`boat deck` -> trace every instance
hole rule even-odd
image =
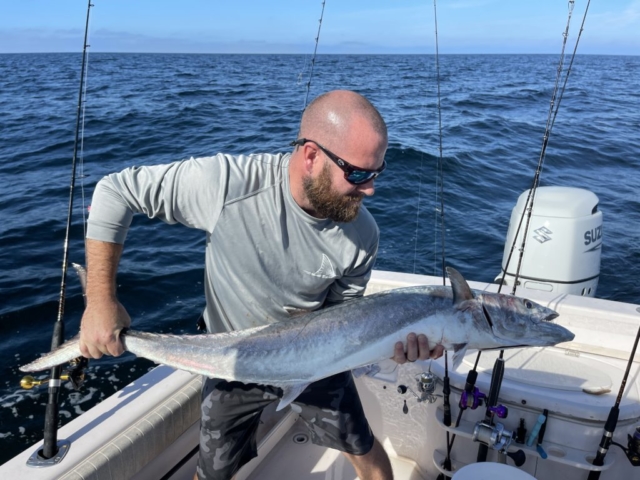
[[[279,427],[282,431],[274,434],[279,438],[264,439],[259,450],[259,456],[247,465],[236,475],[235,480],[292,479],[301,480],[357,480],[358,478],[353,467],[345,457],[337,451],[314,445],[309,439],[306,428],[298,419],[296,415],[291,412],[288,417]],[[391,460],[395,480],[426,480],[426,476],[420,472],[416,463],[407,459],[392,456]],[[191,480],[196,467],[197,456],[194,455],[166,480]],[[141,480],[141,475],[135,478]],[[270,441],[274,444],[269,445]]]
[[[533,448],[523,447],[528,459],[521,470],[537,478],[561,478],[565,480],[582,480],[593,467],[589,461],[596,449],[610,407],[614,402],[638,326],[640,306],[565,295],[556,296],[542,293],[526,295],[560,312],[558,322],[576,333],[576,340],[555,348],[544,349],[528,348],[526,359],[516,350],[509,351],[507,367],[500,396],[502,401],[511,410],[504,427],[513,431],[522,417],[532,427],[543,409],[550,411],[544,443],[550,457],[543,462]],[[57,437],[70,442],[71,447],[63,460],[47,468],[27,467],[28,458],[42,445],[36,444],[0,467],[0,473],[6,478],[31,478],[41,480],[192,480],[195,470],[199,432],[201,377],[160,366],[105,400],[59,430]],[[359,378],[356,382],[371,428],[390,456],[396,480],[434,479],[446,449],[445,430],[440,420],[441,395],[434,404],[419,400],[413,392],[397,390],[400,384],[416,390],[416,375],[429,371],[442,379],[443,361],[415,362],[394,370],[395,377]],[[341,454],[312,444],[302,423],[290,408],[276,414],[275,405],[263,415],[258,434],[259,455],[238,473],[236,480],[326,479],[357,479],[352,466]],[[640,423],[640,358],[633,362],[620,409],[620,417],[614,440],[624,444]],[[471,441],[472,426],[485,415],[479,409],[467,413],[459,429],[452,459],[456,468],[475,462],[478,445]],[[368,292],[415,284],[440,282],[439,278],[376,271]],[[617,448],[608,453],[601,479],[633,478],[636,473]],[[470,351],[459,368],[451,368],[452,414],[456,417],[458,397],[476,353]],[[479,366],[478,387],[488,392],[493,353],[487,352]],[[496,285],[472,284],[472,288],[492,290]],[[497,461],[493,450],[488,461]],[[436,393],[442,395],[439,381]]]

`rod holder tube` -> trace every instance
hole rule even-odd
[[[496,359],[493,369],[490,390],[487,401],[487,409],[485,417],[485,422],[491,424],[493,415],[489,408],[494,406],[498,403],[499,394],[504,374],[504,368],[505,362],[501,355],[500,357]],[[488,454],[488,446],[481,442],[479,445],[477,457],[477,462],[485,462]]]

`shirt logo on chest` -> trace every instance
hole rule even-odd
[[[331,261],[326,254],[323,254],[321,264],[317,271],[313,272],[305,270],[305,273],[318,277],[332,279],[336,277],[335,269]]]

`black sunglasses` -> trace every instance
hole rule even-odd
[[[344,172],[344,176],[347,181],[352,184],[357,185],[363,184],[375,179],[386,169],[386,161],[383,160],[383,164],[379,169],[369,170],[356,167],[336,155],[317,142],[313,140],[305,138],[301,138],[294,141],[289,145],[294,146],[302,146],[308,142],[312,142],[331,160]]]

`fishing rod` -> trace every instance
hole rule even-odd
[[[511,294],[515,295],[524,255],[526,244],[526,239],[530,224],[536,191],[539,184],[549,139],[553,128],[574,62],[591,0],[588,0],[569,64],[564,78],[563,87],[559,89],[560,80],[562,76],[564,61],[564,54],[569,34],[569,30],[575,1],[570,0],[567,24],[563,36],[563,43],[553,91],[539,159],[532,185],[529,191],[523,212],[517,227],[498,290],[500,294],[510,263],[515,250],[516,242],[526,215],[526,222],[523,235]]]
[[[439,210],[441,234],[441,255],[443,278],[443,286],[445,282],[445,265],[446,261],[445,238],[444,182],[442,135],[441,97],[440,82],[439,55],[437,16],[437,0],[434,0],[434,14],[436,59],[437,103],[439,130],[439,156],[437,176],[439,183],[439,193],[440,201]],[[477,366],[480,356],[479,352],[473,369],[469,372],[465,385],[465,389],[460,399],[460,407],[456,421],[455,428],[459,427],[463,411],[467,408],[468,399],[472,399],[472,408],[477,408],[478,404],[475,399],[479,398],[475,386],[477,378]],[[447,427],[451,427],[450,382],[448,367],[448,354],[445,350],[445,368],[443,380],[443,424]],[[446,457],[442,466],[445,471],[452,472],[451,453],[456,434],[451,437],[448,429],[446,433],[447,450]],[[502,379],[504,368],[504,361],[502,361],[500,372],[495,369],[492,378]],[[494,387],[494,402],[491,406],[496,405],[499,389]],[[444,474],[440,474],[437,480],[442,480],[450,478]],[[481,442],[481,446],[487,447]]]
[[[463,412],[468,408],[475,409],[484,398],[486,402],[485,425],[492,425],[494,414],[502,411],[506,416],[506,410],[497,406],[498,398],[504,373],[503,349],[494,365],[490,387],[490,391],[488,399],[475,386],[477,378],[477,367],[482,352],[479,350],[473,369],[468,372],[464,390],[461,394],[458,416],[456,421],[455,428],[459,426]],[[553,115],[551,115],[558,89],[558,82],[563,65],[564,53],[574,2],[569,1],[569,13],[566,30],[563,35],[564,39],[560,63],[553,96],[539,164],[534,179],[534,185],[532,189],[533,193],[539,182],[539,177],[550,132],[556,117],[560,103],[560,99]],[[583,29],[588,8],[587,4],[580,32],[578,36],[571,61],[560,96],[561,99],[567,84],[568,77],[576,52],[579,39]],[[480,442],[477,458],[478,462],[486,461],[488,450],[488,444]],[[524,452],[506,453],[513,459],[517,466],[523,465],[525,459]],[[443,466],[449,470],[450,464],[450,455],[456,436],[452,435],[451,441],[447,441],[447,457]],[[515,239],[506,264],[509,265],[515,246]],[[503,275],[498,291],[500,293],[506,275]],[[524,250],[524,243],[520,251],[522,257]],[[518,232],[522,224],[522,217],[518,229]],[[517,284],[517,275],[513,293]],[[519,263],[517,273],[521,267]],[[531,215],[531,208],[528,213]],[[447,373],[445,368],[445,377]]]
[[[439,213],[436,209],[436,215],[439,214],[441,234],[441,266],[443,287],[446,283],[445,222],[444,197],[444,177],[443,160],[441,94],[440,83],[439,53],[438,36],[437,11],[437,0],[434,0],[435,57],[436,69],[438,126],[439,150],[439,154],[436,179],[439,185],[437,189],[440,200]],[[450,379],[448,369],[448,353],[445,349],[444,356],[444,365],[445,371],[443,381],[443,424],[448,427],[451,425],[450,386]],[[445,470],[450,472],[452,470],[450,449],[448,446],[447,453],[443,466]],[[446,435],[447,447],[450,443],[450,434],[447,429]],[[439,479],[450,478],[440,474]]]
[[[498,359],[495,361],[492,373],[490,386],[489,395],[486,401],[486,407],[484,423],[489,425],[493,425],[493,413],[491,409],[497,405],[502,382],[504,374],[504,367],[505,361],[503,357],[504,350],[501,350]],[[478,449],[477,458],[477,462],[485,462],[488,454],[488,445],[480,441]]]
[[[69,243],[75,186],[77,158],[81,117],[82,111],[85,74],[88,44],[87,43],[90,14],[90,10],[94,5],[88,0],[82,58],[82,62],[76,121],[75,137],[72,162],[72,167],[67,219],[63,251],[62,274],[57,317],[54,326],[52,337],[51,351],[64,342],[64,311],[66,296],[67,274],[69,258]],[[61,366],[56,366],[51,371],[48,383],[48,400],[45,413],[44,442],[42,450],[38,452],[38,456],[46,460],[54,458],[60,450],[68,451],[69,443],[57,441],[57,427],[59,411],[58,398],[61,385]]]
[[[306,109],[310,92],[311,81],[315,64],[321,29],[326,0],[323,0],[322,3],[321,15],[320,16],[317,34],[315,38],[315,45],[314,52],[312,58],[310,71],[309,76],[307,83],[307,90],[303,107],[303,110]]]
[[[636,435],[633,437],[629,436],[629,448],[627,449],[613,441],[613,435],[616,428],[619,415],[619,408],[630,371],[635,355],[640,338],[640,329],[639,327],[634,343],[614,406],[611,409],[604,427],[604,431],[595,457],[592,464],[599,467],[603,466],[605,457],[611,444],[613,443],[623,449],[631,462],[634,466],[640,466],[640,426],[636,430]],[[601,470],[591,470],[588,476],[588,480],[598,480],[601,474]]]
[[[566,47],[575,0],[570,0],[568,6],[569,10],[566,27],[563,33],[563,41],[558,68],[544,135],[543,142],[532,186],[529,192],[524,211],[519,223],[508,257],[506,265],[497,291],[500,293],[506,277],[506,273],[514,251],[520,229],[526,215],[526,222],[522,241],[519,251],[519,257],[511,294],[515,295],[526,245],[526,238],[532,216],[532,212],[536,191],[539,183],[549,138],[553,127],[568,80],[586,18],[588,7],[586,7],[580,31],[577,38],[569,67],[566,73],[562,88],[558,97],[559,86],[564,64],[564,52]],[[504,374],[504,350],[501,350],[499,356],[494,365],[484,422],[489,425],[493,424],[494,414],[492,410],[496,405]],[[488,453],[488,446],[481,441],[478,448],[477,461],[482,462],[486,461]],[[556,105],[557,96],[558,100]]]

